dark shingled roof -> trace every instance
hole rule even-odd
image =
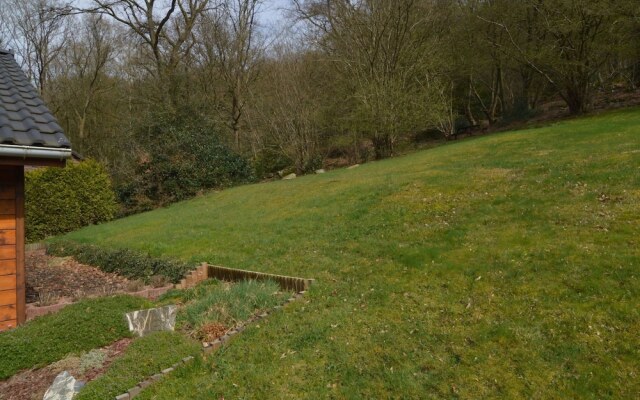
[[[0,144],[49,147],[54,148],[70,148],[71,144],[63,133],[62,129],[16,62],[12,52],[0,50]]]

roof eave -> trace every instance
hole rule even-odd
[[[0,157],[10,157],[28,159],[26,158],[44,159],[65,160],[71,158],[72,154],[72,150],[68,148],[60,148],[42,147],[32,146],[12,145],[0,144]]]

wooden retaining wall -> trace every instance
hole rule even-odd
[[[260,281],[265,280],[272,280],[277,282],[283,290],[287,290],[296,292],[307,291],[314,281],[315,280],[309,279],[271,274],[244,270],[229,268],[218,266],[208,265],[208,277],[229,281],[254,280]]]
[[[272,280],[278,283],[283,290],[298,292],[306,291],[315,280],[309,279],[264,273],[210,265],[203,262],[198,268],[190,272],[180,283],[176,285],[176,288],[181,289],[189,288],[194,286],[199,282],[209,278],[214,278],[225,281],[230,281],[255,280],[259,281],[266,280]]]

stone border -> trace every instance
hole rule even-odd
[[[185,364],[193,360],[195,358],[192,356],[187,356],[180,361],[174,364],[170,367],[163,370],[159,373],[155,374],[131,388],[126,392],[115,397],[116,400],[127,400],[131,399],[140,394],[143,389],[149,386],[153,383],[160,380],[166,375],[173,371],[182,364]]]
[[[283,306],[275,306],[273,310],[266,311],[260,314],[255,315],[248,320],[241,323],[221,337],[211,342],[203,342],[203,354],[207,355],[213,352],[229,341],[233,337],[246,329],[249,324],[253,323],[265,318],[271,313],[303,297],[306,291],[301,291],[294,294],[294,296],[286,300]],[[163,370],[159,373],[153,375],[129,389],[125,392],[115,397],[115,400],[130,400],[140,394],[143,389],[160,380],[165,376],[173,371],[182,364],[186,364],[194,359],[193,355],[184,358],[170,367]]]
[[[25,252],[41,250],[46,250],[46,243],[38,242],[40,243],[33,243],[25,244]]]
[[[242,322],[231,330],[227,331],[226,334],[212,342],[203,342],[203,351],[208,354],[220,348],[224,343],[229,341],[233,336],[245,330],[248,325],[254,322],[256,322],[267,317],[271,313],[282,308],[283,306],[275,306],[273,311],[268,310],[260,314],[256,314],[247,320]],[[284,306],[303,297],[306,291],[300,291],[285,301]]]

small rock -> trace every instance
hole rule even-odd
[[[173,371],[175,369],[171,367],[169,368],[167,368],[163,370],[162,371],[163,374],[167,374]]]
[[[217,348],[221,347],[222,343],[219,339],[217,339],[212,342],[211,345],[211,349],[214,350],[219,349]]]
[[[292,174],[289,174],[283,177],[282,180],[289,180],[294,179],[298,176],[294,173],[290,173]]]
[[[43,400],[71,400],[84,384],[82,382],[78,382],[68,371],[64,371],[57,375],[53,382],[44,395]]]
[[[361,165],[359,164],[356,164],[352,165],[346,168],[349,169],[354,169],[359,167]]]
[[[314,172],[317,174],[324,174],[326,171],[323,169],[318,169]]]
[[[129,389],[128,392],[128,393],[131,399],[132,398],[138,395],[142,390],[143,389],[138,386],[136,386],[134,387]]]
[[[130,397],[129,393],[124,393],[115,397],[116,400],[129,400],[130,398]]]

